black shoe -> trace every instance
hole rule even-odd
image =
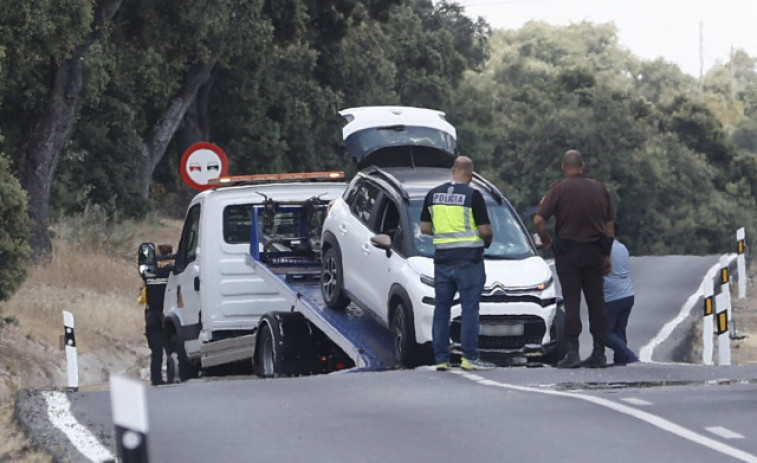
[[[589,357],[584,360],[580,362],[580,366],[588,368],[604,368],[606,365],[606,357],[603,353],[599,353],[595,351]]]
[[[562,360],[558,361],[556,365],[557,368],[577,368],[582,365],[578,353],[575,351],[568,351]]]

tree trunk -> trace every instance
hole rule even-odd
[[[69,143],[75,122],[82,87],[83,77],[84,55],[93,43],[98,39],[102,29],[102,24],[112,19],[124,0],[106,0],[100,3],[88,35],[83,40],[72,52],[70,58],[59,63],[53,58],[54,79],[43,113],[25,144],[20,165],[20,182],[29,195],[28,212],[33,222],[30,243],[32,250],[31,258],[34,263],[50,259],[52,248],[49,232],[49,204],[51,188],[61,155]]]
[[[198,94],[199,88],[209,80],[211,72],[218,60],[218,56],[214,55],[207,62],[189,70],[183,85],[153,128],[151,137],[147,140],[139,142],[137,149],[141,165],[141,192],[144,199],[149,199],[150,179],[157,165],[162,158],[168,145],[176,132],[189,107],[193,104]]]
[[[213,84],[215,79],[212,73],[207,82],[200,87],[193,103],[188,109],[179,127],[174,140],[179,152],[183,152],[193,144],[198,142],[210,140],[210,124],[207,109],[209,98]]]

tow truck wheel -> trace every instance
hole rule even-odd
[[[258,357],[256,367],[257,375],[264,378],[270,378],[278,376],[277,359],[276,347],[270,325],[266,323],[261,330],[258,348]]]
[[[343,310],[351,302],[344,293],[343,286],[343,271],[340,253],[336,248],[331,247],[324,254],[322,267],[321,284],[322,293],[324,301],[329,308],[337,310]]]
[[[397,366],[408,368],[412,368],[416,366],[417,360],[417,349],[413,324],[412,320],[409,315],[409,311],[403,302],[399,302],[396,306],[393,314],[392,325],[394,337],[395,362]]]
[[[183,382],[197,377],[200,369],[189,361],[182,345],[179,341],[176,333],[171,333],[166,351],[169,358],[173,358],[178,364],[178,379]],[[174,382],[176,379],[174,376]]]

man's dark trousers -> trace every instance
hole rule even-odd
[[[607,318],[604,305],[603,284],[604,261],[605,257],[597,243],[574,243],[562,254],[556,256],[555,263],[562,290],[565,310],[565,336],[567,340],[573,339],[577,341],[582,329],[580,313],[582,291],[588,307],[590,330],[594,341],[605,342],[607,330]]]
[[[152,386],[163,384],[162,373],[163,347],[163,341],[162,320],[163,316],[162,312],[152,309],[145,310],[146,328],[145,333],[149,347],[151,351],[150,376]]]

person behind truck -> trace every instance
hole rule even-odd
[[[158,248],[158,265],[155,269],[154,274],[143,274],[143,285],[139,301],[145,304],[145,335],[151,352],[150,373],[150,381],[153,386],[164,384],[162,374],[163,352],[163,308],[164,292],[168,277],[173,267],[173,247],[162,243]]]
[[[626,246],[617,239],[618,229],[619,224],[615,223],[615,236],[610,255],[612,267],[611,271],[604,276],[604,294],[608,325],[607,346],[614,351],[614,365],[621,366],[638,361],[636,355],[629,348],[627,344],[626,330],[630,314],[634,304],[634,289],[630,273],[630,267],[629,252]]]
[[[481,360],[478,344],[479,332],[479,304],[486,277],[483,257],[484,249],[492,243],[493,235],[487,210],[482,193],[469,185],[473,177],[473,162],[469,157],[460,156],[455,159],[452,169],[452,180],[430,190],[426,196],[420,217],[422,233],[433,236],[434,251],[434,270],[435,305],[432,328],[432,341],[437,370],[444,371],[449,369],[450,349],[450,322],[451,308],[456,291],[460,294],[461,308],[461,342],[463,353],[461,368],[468,370],[478,370],[494,368],[493,364]]]

